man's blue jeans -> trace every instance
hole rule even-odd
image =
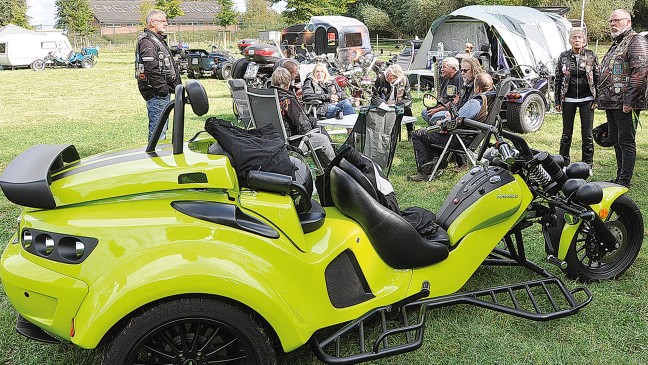
[[[151,138],[156,125],[166,105],[170,100],[170,96],[168,93],[166,96],[162,96],[156,95],[152,98],[146,101],[147,105],[148,116],[149,122],[149,127],[148,140],[150,141]],[[165,122],[164,127],[159,139],[166,139],[166,131],[168,127],[168,117]]]

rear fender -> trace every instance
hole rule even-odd
[[[293,274],[288,270],[278,270],[269,262],[248,253],[240,253],[250,256],[245,260],[239,260],[244,266],[232,260],[204,256],[199,253],[206,248],[194,249],[199,242],[185,247],[193,247],[190,251],[185,250],[182,254],[169,255],[162,251],[155,259],[147,258],[142,266],[142,259],[129,260],[112,269],[110,275],[103,276],[92,285],[75,318],[76,335],[70,340],[82,348],[95,348],[106,334],[123,319],[130,317],[136,311],[162,299],[178,296],[195,294],[219,296],[241,303],[250,308],[266,320],[278,335],[284,349],[291,350],[304,344],[312,334],[312,326],[304,315],[309,311],[304,306],[312,305],[311,301],[305,299],[302,306],[296,296],[307,291],[291,286],[284,287],[286,292],[278,293],[276,288],[290,280],[287,274]]]
[[[616,199],[627,192],[628,188],[617,184],[602,182],[596,182],[603,187],[603,198],[600,203],[591,205],[592,210],[598,214],[605,221],[606,216],[609,211],[611,206]],[[562,232],[560,238],[557,255],[557,259],[564,260],[575,235],[583,221],[580,220],[574,225],[565,224],[563,215],[557,219],[559,219],[559,226],[563,222]]]

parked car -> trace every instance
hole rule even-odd
[[[187,74],[189,78],[210,77],[215,77],[224,80],[232,79],[232,66],[234,59],[228,52],[220,50],[216,47],[212,47],[211,53],[203,49],[190,49],[186,51],[187,65]]]

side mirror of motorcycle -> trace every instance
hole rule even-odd
[[[425,107],[429,108],[433,108],[437,107],[439,103],[437,98],[431,94],[424,94],[423,99],[423,103]]]
[[[600,185],[593,183],[586,183],[578,188],[573,197],[573,201],[583,204],[589,205],[593,204],[597,204],[601,202],[603,198],[603,191]]]

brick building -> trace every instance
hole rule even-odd
[[[135,0],[90,0],[90,6],[95,18],[95,24],[99,30],[101,35],[108,35],[134,33],[142,32],[143,27],[143,21],[145,14],[140,13],[140,6],[143,1]],[[219,5],[214,1],[210,2],[190,1],[183,1],[180,5],[185,14],[170,20],[168,28],[169,32],[224,29],[218,25],[216,16],[219,11]],[[227,30],[235,30],[233,26]]]

